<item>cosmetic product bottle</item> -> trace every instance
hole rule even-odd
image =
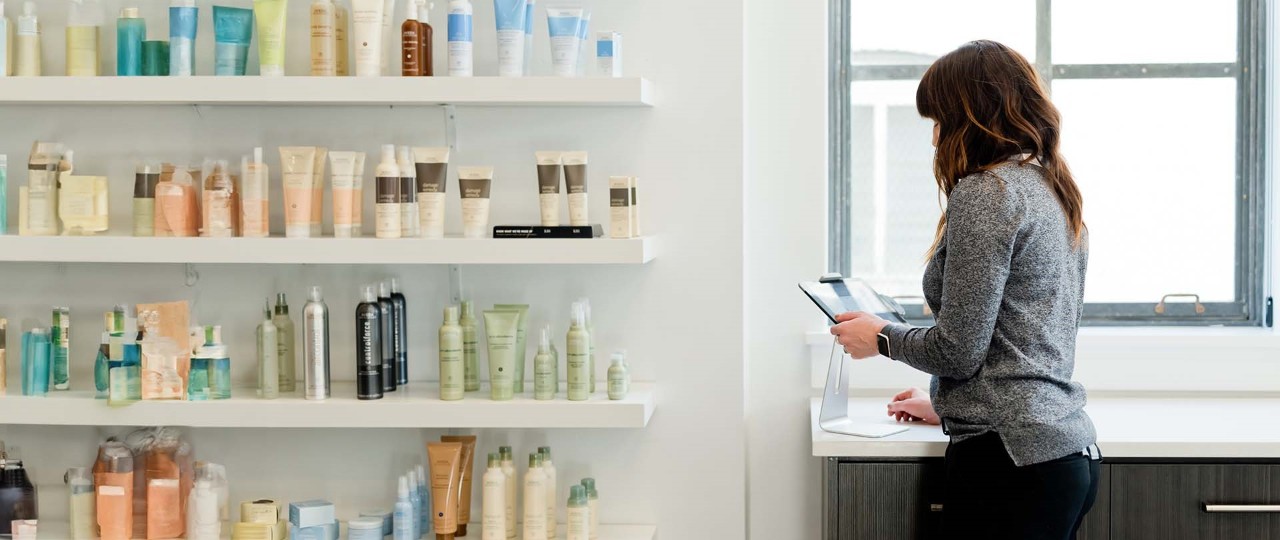
[[[7,371],[6,367],[7,359],[7,319],[0,317],[0,396],[6,395],[7,391]]]
[[[381,281],[378,287],[378,296],[379,314],[381,334],[382,387],[384,392],[393,392],[397,390],[398,380],[395,340],[396,326],[395,306],[391,300],[390,285],[388,281]]]
[[[257,28],[260,71],[261,76],[278,77],[285,76],[285,59],[287,8],[287,0],[254,0],[253,5],[255,23]]]
[[[439,331],[439,343],[440,399],[448,401],[462,399],[465,391],[464,374],[463,330],[458,323],[458,306],[450,306],[444,309],[444,322]]]
[[[269,169],[263,159],[263,147],[256,147],[251,158],[242,159],[242,207],[240,227],[241,233],[244,237],[263,238],[270,236],[269,185]]]
[[[169,76],[169,61],[170,51],[169,42],[165,40],[149,40],[142,43],[142,76]]]
[[[67,76],[100,76],[101,57],[99,48],[101,28],[105,18],[100,0],[71,0],[68,4],[68,15],[66,32],[65,67]]]
[[[552,400],[555,396],[555,361],[551,351],[551,337],[548,329],[544,328],[540,333],[539,348],[534,360],[534,400]]]
[[[0,235],[8,234],[7,224],[8,220],[7,205],[8,180],[7,155],[0,153]],[[0,0],[0,29],[8,24],[7,19],[2,18],[3,2]],[[3,41],[6,36],[0,36],[0,46],[3,46]],[[0,50],[0,58],[5,53]]]
[[[392,277],[390,281],[390,299],[394,308],[393,333],[396,363],[397,386],[407,386],[409,382],[408,357],[408,339],[409,331],[407,321],[407,300],[400,287],[399,278]]]
[[[215,40],[215,51],[214,76],[246,76],[253,26],[253,9],[222,6],[215,5],[212,9],[213,13]]]
[[[473,75],[473,9],[469,0],[450,0],[448,12],[448,75],[452,77],[469,77]]]
[[[279,397],[280,389],[280,371],[281,364],[279,355],[278,334],[277,328],[273,322],[270,301],[268,300],[264,309],[263,318],[257,328],[257,353],[259,365],[258,379],[259,397],[263,399],[275,399]]]
[[[622,33],[610,31],[602,31],[597,33],[597,44],[596,48],[597,64],[597,71],[600,77],[619,78],[623,76],[622,63]]]
[[[133,194],[133,235],[146,237],[155,236],[154,222],[155,218],[155,190],[160,178],[161,171],[159,163],[145,162],[137,165],[135,173],[135,182]]]
[[[177,459],[181,446],[178,438],[160,434],[145,452],[144,462],[146,479],[145,489],[146,507],[146,536],[151,539],[171,539],[181,537],[185,524],[182,513],[182,473]]]
[[[219,497],[214,488],[214,480],[207,471],[202,471],[202,476],[196,479],[186,502],[186,511],[187,517],[186,536],[187,540],[219,540],[221,533],[221,522],[219,512]]]
[[[93,477],[89,469],[82,467],[69,468],[63,479],[68,487],[69,500],[68,506],[71,539],[76,540],[92,540],[96,538],[96,516],[94,500],[95,499]]]
[[[21,354],[22,392],[23,396],[43,396],[48,394],[52,348],[49,330],[44,328],[32,328],[23,334]]]
[[[572,77],[576,75],[580,43],[578,36],[582,21],[583,9],[579,7],[547,7],[547,13],[548,31],[550,39],[552,74],[558,77]]]
[[[117,76],[142,76],[142,52],[143,42],[146,37],[146,24],[145,19],[141,18],[137,7],[128,7],[121,10],[117,23]]]
[[[506,540],[506,513],[505,509],[506,497],[506,475],[503,470],[500,454],[496,453],[488,454],[487,468],[483,476],[482,495],[482,540]]]
[[[441,441],[447,443],[461,443],[460,482],[457,486],[458,491],[457,504],[458,508],[457,515],[459,523],[456,536],[462,537],[467,535],[471,512],[473,487],[473,469],[477,439],[476,435],[446,435],[441,437]]]
[[[51,336],[52,360],[52,387],[56,390],[69,390],[69,355],[70,333],[70,313],[68,307],[54,307],[52,313]]]
[[[490,236],[489,222],[491,189],[494,175],[494,167],[483,166],[481,167],[459,167],[458,174],[459,179],[464,238],[484,238]]]
[[[546,498],[547,538],[552,539],[557,538],[557,499],[558,488],[557,471],[552,460],[551,448],[548,446],[543,446],[539,448],[539,453],[542,458],[542,468],[547,480]]]
[[[0,0],[0,77],[7,77],[13,75],[13,27],[8,18],[4,14],[4,2]]]
[[[567,540],[589,540],[590,528],[590,513],[585,488],[581,485],[571,485],[570,494],[567,504]]]
[[[518,77],[524,74],[525,18],[527,13],[526,0],[494,0],[497,43],[498,77]]]
[[[413,506],[409,498],[408,479],[404,476],[398,477],[397,500],[394,506],[394,515],[393,536],[394,540],[415,540],[414,535],[415,526],[413,524]]]
[[[336,57],[336,40],[335,36],[336,16],[335,12],[336,8],[332,0],[314,0],[311,6],[310,14],[311,32],[311,64],[310,75],[315,76],[336,76],[337,72]]]
[[[383,0],[352,0],[352,14],[354,57],[355,62],[354,75],[360,77],[377,77],[382,75],[382,63],[384,38],[383,33],[384,5]]]
[[[230,362],[226,347],[221,341],[221,326],[205,326],[199,328],[202,345],[198,347],[192,359],[188,379],[188,400],[229,399],[231,390],[230,371]]]
[[[416,189],[420,222],[419,233],[426,238],[444,238],[448,165],[450,149],[446,147],[418,147],[413,149],[414,164],[417,181]]]
[[[612,176],[609,181],[610,219],[609,238],[620,239],[630,238],[633,230],[631,220],[633,213],[631,199],[631,188],[630,177],[624,176]]]
[[[412,538],[415,540],[419,538],[424,534],[420,521],[422,514],[422,505],[423,501],[418,488],[418,482],[417,471],[412,468],[408,472],[406,486],[408,494],[408,498],[411,505],[410,514],[406,517],[412,531]]]
[[[563,156],[563,160],[566,183],[568,190],[570,226],[589,226],[587,180],[587,172],[588,156],[587,152],[565,152]]]
[[[285,293],[278,293],[272,321],[277,331],[277,341],[279,364],[279,391],[283,393],[293,393],[296,388],[296,364],[295,327],[290,316]]]
[[[233,237],[237,218],[233,213],[233,200],[235,193],[228,162],[224,160],[205,160],[202,173],[202,218],[201,237]]]
[[[323,147],[316,147],[313,165],[313,177],[311,187],[311,197],[309,230],[311,237],[321,237],[323,233],[323,217],[325,177],[328,149]]]
[[[34,538],[34,531],[38,513],[38,494],[36,488],[31,481],[22,461],[11,456],[0,460],[0,536],[9,536],[15,540],[22,538]]]
[[[483,312],[488,352],[490,398],[495,401],[507,401],[513,399],[516,392],[515,382],[517,371],[516,363],[517,359],[518,329],[520,321],[520,312],[515,310],[504,310],[494,309]]]
[[[517,537],[516,522],[517,494],[517,483],[516,470],[514,464],[512,446],[500,446],[501,467],[505,478],[505,525],[506,537],[509,539]]]
[[[95,358],[94,369],[95,399],[107,399],[109,390],[109,376],[112,332],[114,328],[114,318],[111,312],[104,313],[105,327],[101,335],[101,341]]]
[[[323,400],[330,398],[330,345],[328,309],[322,298],[322,292],[320,286],[313,286],[310,290],[308,303],[304,306],[304,370],[305,400]]]
[[[377,193],[376,208],[376,238],[401,238],[400,198],[399,189],[401,183],[399,169],[396,158],[396,150],[394,145],[383,145],[381,159],[376,172]]]
[[[541,220],[541,225],[550,227],[561,225],[561,205],[560,200],[562,167],[562,152],[548,151],[540,151],[535,153],[538,182]]]
[[[418,237],[420,225],[419,210],[416,194],[417,194],[416,167],[411,157],[410,150],[407,146],[398,147],[397,161],[400,177],[399,196],[401,224],[401,237],[406,238]]]
[[[135,467],[133,453],[125,444],[111,439],[99,446],[98,457],[93,468],[94,483],[96,495],[95,506],[99,534],[102,540],[131,540],[133,531],[133,499]]]
[[[170,76],[191,76],[195,74],[195,44],[198,26],[198,9],[194,0],[171,0],[169,12],[170,22]]]
[[[356,362],[357,398],[361,400],[381,399],[383,395],[383,373],[380,319],[380,306],[373,286],[365,285],[361,292],[361,303],[357,306],[355,315],[356,333]]]
[[[350,46],[348,38],[350,23],[350,12],[339,2],[334,2],[334,23],[335,63],[335,72],[337,76],[350,76]]]
[[[558,394],[561,388],[559,375],[560,371],[559,355],[559,351],[554,340],[551,342],[551,352],[553,359],[553,365],[555,389],[555,393]],[[549,333],[551,333],[551,325],[547,324],[544,329]]]
[[[589,477],[582,479],[581,484],[586,493],[589,512],[589,540],[597,540],[599,536],[599,511],[598,494],[595,479]]]
[[[608,396],[610,400],[621,400],[626,398],[629,391],[629,377],[628,370],[625,363],[625,353],[619,351],[614,353],[611,360],[611,364],[608,370],[607,385]]]
[[[22,13],[17,19],[17,25],[15,47],[16,55],[13,73],[17,76],[42,76],[41,30],[36,10],[36,1],[24,1]]]
[[[419,1],[419,14],[418,21],[420,29],[419,34],[421,49],[420,56],[421,76],[434,76],[434,65],[433,58],[434,54],[433,39],[433,28],[429,22],[429,14],[434,5],[424,0]]]
[[[463,335],[464,381],[464,390],[468,392],[480,390],[480,382],[478,368],[477,329],[473,302],[465,299],[461,305],[461,313],[459,322]]]
[[[542,456],[538,453],[530,453],[529,458],[529,465],[524,478],[523,489],[524,496],[523,517],[523,530],[522,537],[528,539],[537,539],[548,538],[547,531],[546,499],[547,489],[547,479],[542,467]]]
[[[185,381],[179,373],[178,362],[181,355],[180,349],[174,340],[161,334],[161,313],[157,310],[143,310],[139,308],[138,319],[143,329],[142,338],[138,343],[141,354],[142,386],[142,398],[149,400],[182,400],[186,399]]]
[[[575,303],[572,309],[571,326],[566,339],[567,379],[567,385],[568,399],[572,401],[586,401],[590,394],[589,350],[590,340],[585,321],[585,307],[580,303]]]
[[[107,178],[103,176],[89,176],[60,174],[58,197],[58,212],[64,234],[74,236],[86,236],[105,231],[109,228],[109,203]]]
[[[421,53],[422,55],[421,28],[418,18],[419,9],[416,0],[406,0],[405,19],[401,27],[401,51],[400,55],[402,76],[409,77],[422,76]]]
[[[33,144],[28,165],[27,185],[19,187],[19,234],[26,236],[52,236],[58,234],[58,209],[57,198],[63,149],[61,143],[37,142]]]
[[[577,50],[579,55],[575,58],[576,70],[576,76],[582,76],[586,74],[587,59],[589,55],[587,51],[590,32],[591,11],[587,8],[583,13],[578,30],[579,45]]]
[[[415,466],[416,472],[416,478],[418,482],[417,488],[419,493],[419,499],[421,502],[419,530],[424,536],[430,529],[432,514],[430,503],[430,491],[424,465],[419,464]]]
[[[533,22],[535,14],[536,0],[526,0],[525,5],[526,9],[525,28],[525,40],[523,66],[523,76],[532,76],[533,48]]]
[[[591,305],[588,299],[584,298],[579,301],[583,308],[585,329],[587,333],[588,341],[588,367],[587,372],[589,393],[593,395],[596,393],[596,336],[594,330]]]

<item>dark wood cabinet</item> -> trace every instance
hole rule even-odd
[[[1251,463],[1152,463],[1153,460],[1126,459],[1104,462],[1097,501],[1085,520],[1077,540],[1280,540],[1280,512],[1208,512],[1204,505],[1280,505],[1280,463],[1275,460]],[[947,538],[941,527],[944,474],[941,459],[885,460],[861,460],[854,458],[828,458],[825,465],[823,538],[827,540],[929,540]]]

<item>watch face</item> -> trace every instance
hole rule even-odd
[[[877,334],[877,339],[878,353],[886,357],[890,356],[889,342],[887,337],[883,334]]]

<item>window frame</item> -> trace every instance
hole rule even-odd
[[[1237,85],[1236,154],[1235,301],[1191,303],[1179,294],[1196,291],[1169,291],[1168,301],[1085,304],[1083,325],[1131,326],[1184,325],[1270,326],[1271,310],[1266,251],[1269,191],[1269,105],[1267,92],[1270,0],[1238,0],[1237,61],[1233,63],[1059,64],[1052,64],[1052,0],[1036,0],[1036,69],[1049,85],[1054,79],[1235,78]],[[850,40],[851,0],[830,0],[829,39],[831,64],[829,68],[829,162],[828,267],[846,276],[851,272],[852,110],[852,84],[856,81],[895,80],[919,80],[928,65],[853,65]],[[930,323],[932,318],[921,298],[904,299],[900,302],[911,322]]]

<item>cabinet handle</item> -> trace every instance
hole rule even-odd
[[[943,510],[943,504],[930,504],[929,507],[929,511],[932,512],[942,512]]]
[[[1212,504],[1204,503],[1203,508],[1204,512],[1209,513],[1280,513],[1280,504],[1273,505],[1255,504]]]

